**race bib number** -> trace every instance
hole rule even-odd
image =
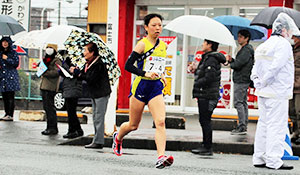
[[[146,62],[145,64],[144,71],[149,72],[154,72],[160,74],[162,74],[165,70],[165,59],[164,57],[160,57],[150,56],[146,58]]]

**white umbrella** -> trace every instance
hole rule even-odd
[[[55,26],[42,30],[36,30],[29,32],[25,34],[21,34],[14,36],[16,46],[17,45],[19,45],[25,48],[34,48],[32,49],[44,48],[49,43],[58,45],[58,49],[65,49],[64,42],[66,41],[70,34],[72,30],[77,30],[82,32],[86,31],[82,29],[75,26],[65,25],[57,25],[59,26]]]
[[[38,39],[42,31],[40,30],[34,30],[30,32],[25,31],[17,33],[17,34],[12,36],[12,40],[16,42],[13,44],[21,46],[25,48],[38,49],[43,47],[41,42]]]
[[[183,34],[202,39],[206,39],[217,42],[221,44],[232,46],[233,48],[237,47],[233,36],[229,30],[228,31],[227,27],[220,23],[215,20],[205,16],[189,15],[186,15],[176,18],[167,24],[164,28],[175,32]]]

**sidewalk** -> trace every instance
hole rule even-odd
[[[15,111],[15,115],[14,122],[8,122],[0,121],[0,141],[6,142],[34,144],[71,145],[82,145],[89,144],[92,139],[92,135],[94,131],[91,115],[88,115],[88,123],[81,125],[84,131],[84,137],[73,139],[63,139],[62,136],[67,132],[68,128],[67,123],[58,123],[59,130],[59,134],[55,136],[45,136],[41,135],[41,131],[45,129],[46,125],[46,122],[41,122],[21,121],[18,119],[19,111]],[[249,123],[247,135],[241,136],[236,136],[230,135],[230,131],[213,131],[213,142],[214,152],[245,154],[249,155],[253,154],[253,147],[256,125],[256,123]],[[178,129],[167,129],[167,150],[178,151],[187,151],[199,146],[202,139],[202,134],[200,125],[197,116],[185,116],[186,120],[186,130]],[[152,126],[153,121],[149,113],[145,113],[139,128],[137,131],[132,132],[127,136],[125,138],[123,146],[125,148],[150,149],[156,149],[154,140],[155,130]],[[105,140],[105,147],[111,147],[112,141],[112,137],[107,137]],[[293,147],[294,155],[300,155],[300,146],[294,146]],[[0,117],[5,113],[0,110]]]

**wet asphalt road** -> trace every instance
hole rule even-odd
[[[287,163],[295,166],[295,169],[290,171],[278,171],[266,169],[261,169],[252,167],[251,162],[251,156],[222,154],[216,154],[211,157],[203,157],[195,155],[189,152],[167,152],[167,154],[172,154],[175,159],[174,164],[169,168],[159,170],[154,168],[156,157],[156,151],[150,150],[124,149],[124,156],[118,157],[113,154],[111,148],[105,148],[102,150],[86,150],[85,148],[76,146],[61,146],[40,144],[16,143],[18,142],[9,143],[5,143],[0,140],[0,174],[3,175],[57,175],[63,175],[68,174],[77,175],[103,175],[109,174],[124,175],[148,175],[152,174],[189,175],[195,174],[218,175],[224,174],[228,175],[237,174],[237,175],[244,174],[300,174],[300,170],[299,161],[287,161]]]

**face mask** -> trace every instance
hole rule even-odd
[[[294,40],[290,38],[286,38],[289,42],[291,45],[295,45],[295,44]]]
[[[46,54],[51,55],[54,53],[54,49],[52,48],[46,48],[45,52],[46,50]]]

